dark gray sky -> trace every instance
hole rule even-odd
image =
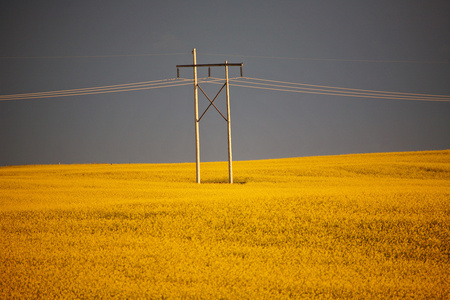
[[[192,64],[192,49],[196,47],[198,63],[244,62],[244,76],[291,82],[395,92],[450,95],[450,1],[404,1],[367,1],[241,1],[6,1],[0,3],[0,95],[74,89],[172,78],[176,77],[176,64]],[[193,87],[189,86],[107,94],[6,101],[0,101],[0,165],[71,163],[164,163],[195,161]],[[240,160],[354,153],[450,149],[450,102],[429,102],[331,96],[253,89],[230,86],[233,151],[234,160]],[[200,123],[201,161],[227,160],[226,122],[212,109]],[[206,89],[213,97],[220,86],[208,85]],[[181,77],[192,78],[191,69],[181,69]],[[213,76],[223,77],[223,69],[213,69]],[[161,56],[124,56],[134,54],[168,54]],[[232,69],[229,76],[238,76],[238,70]],[[208,100],[200,97],[203,108]],[[206,76],[206,70],[200,70],[199,76]]]

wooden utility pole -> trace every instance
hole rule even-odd
[[[227,115],[227,124],[228,144],[228,155],[229,175],[229,183],[232,184],[233,182],[232,161],[232,156],[231,135],[231,129],[230,110],[229,91],[229,87],[228,68],[227,61],[225,61],[225,65],[226,87],[226,95]]]
[[[194,95],[195,117],[195,133],[196,155],[196,179],[197,183],[201,183],[200,176],[200,153],[199,130],[199,122],[212,105],[227,122],[228,146],[228,159],[229,179],[229,183],[233,183],[232,160],[231,130],[230,110],[228,66],[240,66],[241,70],[241,78],[242,76],[242,71],[243,63],[228,63],[226,60],[224,64],[197,64],[196,55],[196,49],[194,48],[192,52],[193,54],[193,65],[177,65],[177,75],[179,78],[179,67],[193,67],[194,85]],[[210,67],[225,67],[225,83],[214,98],[212,100],[198,84],[197,71],[197,67],[209,67],[209,77],[210,75]],[[225,87],[226,87],[226,95],[227,117],[224,116],[216,106],[214,102]],[[198,111],[198,88],[203,93],[210,103],[209,105],[200,117]]]
[[[195,134],[196,156],[196,182],[200,184],[200,152],[199,131],[199,121],[200,121],[198,117],[198,91],[197,72],[196,51],[195,47],[192,52],[193,54],[193,62],[194,68],[193,66],[194,86],[194,95],[195,117]]]

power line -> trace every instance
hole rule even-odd
[[[232,83],[233,86],[236,86],[249,88],[269,90],[291,92],[304,93],[325,95],[336,96],[367,98],[389,99],[396,100],[423,101],[450,102],[450,97],[432,97],[433,95],[426,97],[419,97],[411,95],[384,94],[386,92],[374,93],[362,93],[346,91],[331,90],[325,89],[301,88],[297,88],[290,86],[275,85],[271,84],[258,83],[245,82],[241,83]]]
[[[365,59],[350,59],[328,58],[295,57],[271,56],[265,56],[233,54],[222,54],[204,53],[200,53],[200,55],[211,56],[217,56],[240,57],[264,59],[293,60],[316,61],[343,62],[354,62],[377,63],[401,63],[424,64],[449,64],[450,61],[429,61],[425,60],[421,61],[415,60],[387,60]],[[160,53],[158,54],[148,53],[142,54],[129,54],[83,55],[71,55],[63,56],[65,55],[51,56],[4,56],[0,58],[5,60],[12,59],[65,59],[88,58],[107,58],[130,57],[138,57],[161,56],[168,56],[187,55],[191,53]]]
[[[299,83],[288,82],[272,80],[255,78],[247,77],[243,77],[246,79],[260,81],[272,82],[286,84],[303,86],[307,86],[325,88],[333,89],[346,90],[362,92],[374,92],[379,93],[396,94],[407,95],[411,96],[411,95],[441,97],[450,97],[450,96],[445,95],[423,94],[414,93],[396,92],[383,91],[373,90],[361,89],[349,88],[330,86],[318,85]]]
[[[0,59],[54,59],[65,59],[86,58],[106,58],[127,57],[138,57],[159,56],[167,56],[186,55],[190,53],[163,53],[161,54],[133,54],[113,55],[115,54],[109,55],[83,55],[61,56],[10,56],[0,57]]]
[[[83,88],[77,89],[63,90],[43,92],[32,93],[20,94],[9,95],[11,97],[32,96],[43,96],[53,94],[63,94],[72,93],[85,92],[111,89],[115,89],[141,86],[146,85],[150,85],[161,84],[165,82],[172,80],[170,79],[165,79],[161,80],[149,81],[124,84],[110,85],[97,87]]]
[[[187,85],[191,84],[193,80],[187,79],[177,79],[167,79],[152,81],[123,84],[77,89],[53,91],[33,93],[2,95],[0,97],[0,101],[33,99],[40,98],[45,98],[62,97],[73,96],[88,95],[108,93],[123,92],[154,89]]]
[[[441,100],[427,99],[405,98],[400,98],[385,96],[378,96],[358,95],[344,94],[340,93],[322,92],[303,91],[299,90],[293,90],[278,88],[261,87],[245,85],[241,84],[231,84],[234,86],[252,88],[257,89],[261,89],[277,91],[294,92],[302,93],[317,94],[333,96],[346,96],[350,97],[369,98],[378,98],[387,99],[400,100],[421,101],[425,101],[446,102],[450,102],[450,98],[449,100]]]
[[[316,61],[342,62],[352,62],[375,63],[393,63],[426,64],[449,64],[450,61],[428,61],[406,60],[378,60],[372,59],[374,60],[368,59],[345,59],[323,58],[299,57],[293,57],[271,56],[259,56],[249,55],[227,54],[220,54],[202,53],[199,55],[216,56],[239,57],[266,59],[291,60]]]
[[[388,99],[397,100],[420,101],[450,102],[450,96],[441,95],[406,93],[369,90],[345,88],[341,87],[326,86],[297,83],[279,81],[263,79],[243,77],[244,78],[238,78],[230,79],[233,86],[267,90],[291,92],[315,94],[335,96],[367,98]],[[210,81],[210,83],[218,83],[214,81]]]
[[[229,79],[231,85],[241,87],[266,90],[290,92],[314,94],[334,96],[384,99],[418,101],[450,102],[450,96],[444,95],[423,94],[359,89],[309,84],[280,81],[246,77],[237,77]],[[99,94],[154,89],[181,86],[192,84],[192,79],[177,78],[122,84],[85,88],[53,91],[29,93],[5,95],[0,95],[0,101],[61,97]],[[201,83],[223,84],[224,79],[218,78],[202,78],[197,81]]]
[[[263,79],[245,77],[247,83],[255,85],[263,85],[278,88],[288,89],[302,91],[310,91],[329,92],[342,94],[343,96],[347,95],[368,96],[380,98],[411,99],[423,100],[446,101],[450,101],[450,96],[443,95],[421,94],[414,93],[394,92],[371,90],[348,88],[329,86],[307,84],[287,82]],[[255,81],[272,82],[268,83],[253,82],[251,81]]]

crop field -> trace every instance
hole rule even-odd
[[[384,299],[388,298],[427,299],[450,299],[450,150],[440,151],[346,155],[234,162],[235,185],[227,184],[227,162],[201,163],[202,184],[195,184],[195,164],[112,164],[15,166],[0,167],[0,299],[66,298],[167,299],[339,299]]]

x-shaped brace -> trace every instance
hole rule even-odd
[[[210,103],[206,109],[203,113],[198,120],[198,122],[199,122],[209,109],[212,105],[224,119],[225,121],[229,121],[227,119],[216,106],[214,103],[214,102],[219,95],[222,91],[226,85],[226,83],[225,83],[214,98],[212,101],[209,97],[201,87],[197,84],[197,86],[202,92],[209,101]]]

